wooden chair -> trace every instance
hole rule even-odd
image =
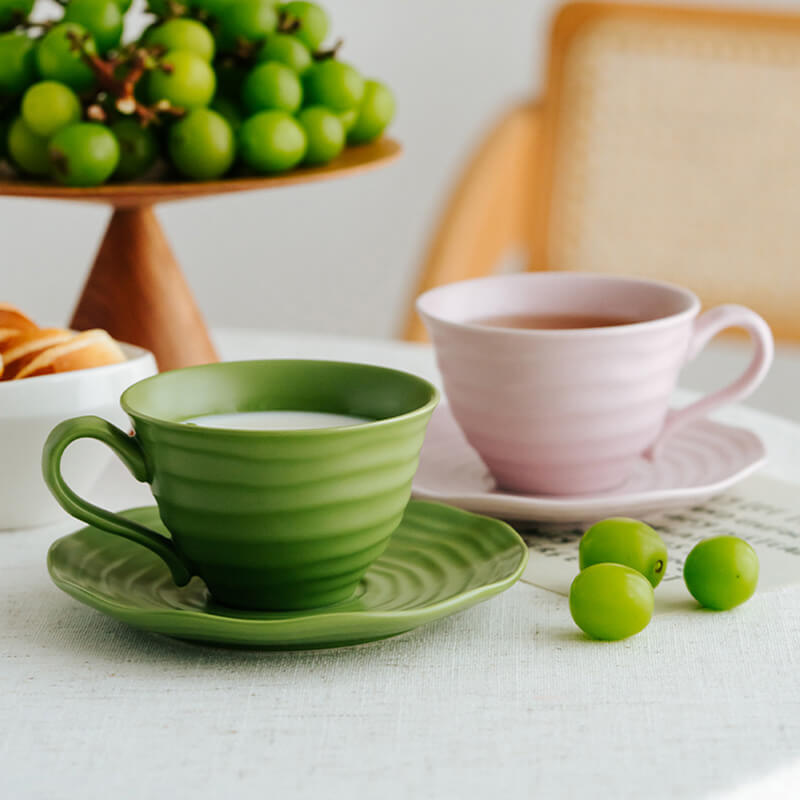
[[[660,278],[691,286],[707,305],[733,301],[749,305],[767,318],[779,338],[800,340],[800,15],[577,2],[563,7],[553,24],[544,97],[512,109],[496,124],[469,164],[452,195],[423,266],[416,293],[447,282],[490,274],[509,250],[520,250],[529,269],[597,271]],[[407,339],[422,340],[426,334],[412,307],[404,330]]]

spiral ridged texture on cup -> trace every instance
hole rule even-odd
[[[184,560],[203,578],[216,601],[231,606],[274,610],[308,608],[337,602],[351,595],[369,565],[383,552],[408,502],[427,423],[435,403],[436,391],[420,379],[391,370],[327,362],[274,362],[212,365],[159,376],[149,387],[144,383],[126,395],[126,404],[151,472],[151,485],[163,520]],[[190,418],[199,411],[222,409],[250,410],[254,407],[333,411],[380,420],[374,423],[349,427],[296,431],[235,431],[164,423],[163,418]],[[155,408],[145,416],[135,412],[149,405]]]
[[[669,399],[685,360],[698,305],[690,292],[651,282],[556,273],[515,275],[464,282],[432,290],[421,298],[418,305],[432,337],[452,414],[501,487],[525,493],[579,494],[612,488],[624,482],[636,460],[656,439],[664,424]],[[502,314],[563,312],[624,317],[632,312],[652,321],[597,329],[550,330],[508,329],[471,324],[474,320]]]

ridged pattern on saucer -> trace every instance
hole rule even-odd
[[[700,502],[720,493],[745,477],[765,461],[766,451],[760,439],[752,431],[704,419],[691,423],[668,439],[656,459],[637,458],[631,476],[620,486],[606,492],[573,496],[538,496],[506,492],[498,489],[485,464],[465,439],[446,404],[441,404],[434,413],[429,426],[413,488],[413,496],[454,505],[474,512],[499,516],[504,519],[567,523],[592,522],[611,516],[635,516]]]
[[[691,332],[690,322],[641,330],[626,334],[553,338],[521,335],[499,329],[454,329],[435,320],[428,320],[452,413],[472,446],[478,451],[499,484],[511,491],[551,494],[575,494],[609,488],[622,483],[636,458],[654,441],[663,424],[668,401],[684,361]]]
[[[225,432],[182,426],[178,429],[155,428],[138,419],[136,423],[137,434],[150,461],[153,493],[159,504],[162,517],[183,556],[204,576],[217,601],[236,607],[286,609],[307,608],[337,602],[349,596],[368,567],[382,552],[406,509],[428,418],[428,414],[378,427],[355,428],[330,435],[277,435],[261,438]],[[229,547],[219,541],[222,529]]]
[[[215,604],[203,582],[196,578],[185,588],[176,588],[165,565],[149,551],[133,543],[89,527],[54,542],[47,557],[51,578],[60,588],[77,599],[109,615],[146,630],[181,638],[247,646],[286,649],[341,646],[392,636],[463,609],[505,590],[521,576],[529,553],[521,539],[507,524],[433,503],[411,501],[384,554],[369,568],[352,599],[327,608],[293,612],[238,612]],[[154,507],[125,511],[125,516],[166,533]]]

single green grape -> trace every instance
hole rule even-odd
[[[159,152],[159,144],[156,136],[152,129],[143,127],[137,120],[128,118],[119,120],[113,123],[110,128],[118,142],[120,151],[119,162],[112,176],[117,180],[124,181],[133,180],[140,177],[150,169],[157,159]]]
[[[99,52],[104,53],[118,46],[121,40],[123,28],[123,14],[116,0],[70,0],[65,9],[63,21],[80,24],[91,33]]]
[[[273,61],[283,63],[300,75],[304,74],[311,66],[313,62],[311,54],[307,47],[295,36],[289,34],[277,32],[269,35],[263,45],[259,50],[256,57],[258,62]]]
[[[239,145],[242,158],[250,168],[259,173],[272,173],[286,171],[300,163],[305,155],[307,143],[305,131],[293,116],[283,111],[263,111],[251,117],[244,122],[239,132]]]
[[[90,187],[102,184],[108,180],[114,172],[120,159],[120,148],[115,136],[107,126],[97,123],[83,122],[73,124],[62,129],[50,139],[48,149],[53,175],[58,181],[68,186],[83,187]]]
[[[642,573],[655,588],[662,579],[667,567],[667,549],[660,535],[645,523],[630,518],[611,518],[597,523],[588,529],[582,538],[579,547],[579,561],[581,570],[597,563],[616,563],[625,565]]]
[[[10,127],[11,121],[0,117],[0,163],[4,160],[7,154],[7,144],[8,132]]]
[[[11,124],[8,132],[7,143],[8,154],[13,164],[25,173],[39,177],[48,175],[50,170],[50,163],[47,146],[47,140],[37,136],[28,128],[21,116],[15,119]]]
[[[305,109],[298,115],[297,119],[304,129],[307,137],[307,149],[304,162],[311,165],[326,164],[338,156],[344,148],[346,134],[341,120],[336,114],[323,106],[313,106]]]
[[[218,94],[211,103],[209,108],[222,116],[228,123],[231,127],[234,133],[237,133],[242,124],[244,118],[240,107],[232,98]]]
[[[162,18],[169,17],[175,18],[174,10],[177,10],[179,19],[187,11],[202,11],[211,16],[219,16],[225,6],[232,2],[236,2],[236,0],[177,0],[177,4],[170,4],[169,0],[147,0],[147,6],[149,11],[153,14]]]
[[[235,0],[224,7],[224,13],[220,14],[220,22],[219,45],[221,50],[226,51],[233,50],[240,39],[249,42],[259,42],[265,40],[267,36],[275,31],[278,23],[278,13],[276,9],[275,0]]]
[[[0,30],[6,30],[26,20],[29,16],[34,6],[35,0],[0,0]]]
[[[82,111],[80,102],[75,92],[66,85],[53,81],[42,81],[30,87],[23,96],[21,108],[22,117],[30,130],[39,137],[48,138],[65,126],[80,120]]]
[[[306,101],[310,105],[324,105],[337,112],[343,112],[359,106],[364,96],[365,83],[362,77],[352,66],[334,59],[326,59],[313,64],[303,77]]]
[[[165,101],[169,102],[172,106],[188,110],[208,105],[214,96],[216,85],[215,73],[207,61],[194,53],[185,51],[174,51],[166,54],[160,61],[161,66],[150,73],[148,85],[148,93],[151,104]]]
[[[35,46],[34,41],[24,34],[15,32],[0,34],[0,97],[14,97],[22,93],[36,79]]]
[[[643,630],[650,622],[654,606],[654,594],[652,585],[639,571],[620,564],[602,563],[593,565],[581,571],[571,583],[569,598],[570,610],[574,621],[586,634],[595,639],[613,641],[627,638]]]
[[[97,48],[93,38],[81,24],[67,22],[58,24],[48,31],[40,41],[35,51],[36,61],[40,75],[44,79],[54,80],[65,84],[77,92],[81,92],[89,89],[95,84],[95,77],[90,67],[83,61],[81,53],[74,47],[71,37],[86,38],[84,46],[88,53],[97,54]]]
[[[236,154],[235,138],[231,127],[222,115],[209,109],[195,109],[171,127],[168,144],[171,161],[182,174],[195,180],[209,180],[221,177],[232,165]]]
[[[388,87],[375,80],[368,80],[365,84],[364,95],[360,104],[356,121],[348,133],[348,142],[352,144],[361,144],[371,142],[380,136],[392,120],[395,112],[395,102],[394,95]]]
[[[237,0],[193,0],[190,4],[192,8],[203,11],[208,15],[215,18],[220,18],[228,5]]]
[[[346,135],[352,129],[356,122],[358,117],[358,109],[354,108],[343,112],[339,112],[338,115],[344,127]]]
[[[213,60],[215,52],[215,41],[209,29],[199,21],[185,18],[175,18],[166,21],[149,30],[145,37],[145,44],[152,46],[161,46],[167,51],[173,51],[177,50],[191,52],[209,62]]]
[[[291,113],[297,110],[302,103],[303,91],[300,79],[294,71],[285,65],[277,62],[267,62],[258,65],[248,74],[242,86],[241,96],[244,108],[252,114],[264,110],[283,110]]]
[[[755,592],[759,574],[759,560],[752,546],[743,539],[732,536],[719,536],[702,541],[696,545],[689,554],[684,565],[684,580],[689,591],[701,605],[714,610],[728,610],[747,601]]]
[[[319,5],[309,2],[290,2],[281,6],[281,11],[286,15],[298,20],[299,26],[295,34],[312,52],[318,49],[327,36],[329,27],[329,20],[326,12]]]

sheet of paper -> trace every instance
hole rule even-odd
[[[651,516],[645,520],[660,532],[667,546],[669,558],[667,572],[656,592],[656,613],[663,613],[697,607],[683,583],[682,572],[684,560],[693,546],[702,539],[725,534],[738,536],[746,540],[755,548],[760,560],[759,591],[767,591],[787,584],[800,583],[800,484],[787,483],[766,477],[754,476],[728,492],[704,504]],[[578,571],[578,544],[584,528],[524,525],[517,528],[530,547],[530,560],[521,580],[566,596],[571,582]]]

